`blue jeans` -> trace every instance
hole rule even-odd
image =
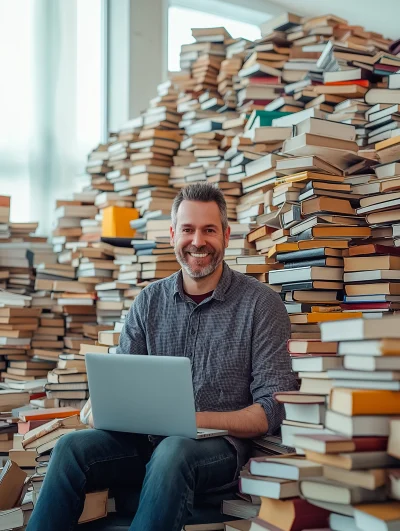
[[[154,448],[146,436],[91,429],[87,429],[63,436],[54,448],[47,473],[36,505],[26,531],[70,531],[75,529],[84,505],[85,492],[124,486],[131,488],[136,487],[140,492],[139,506],[129,531],[180,531],[192,512],[194,495],[229,484],[235,479],[237,464],[236,450],[230,443],[221,437],[197,440],[174,436],[165,438]]]

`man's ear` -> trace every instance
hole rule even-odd
[[[173,248],[174,246],[174,241],[175,233],[174,229],[172,225],[170,225],[170,243]]]
[[[231,231],[231,230],[230,226],[228,226],[225,232],[225,248],[228,248],[229,242]]]

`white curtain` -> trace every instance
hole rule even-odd
[[[102,102],[103,59],[102,54],[102,18],[103,0],[0,0],[0,65],[2,76],[0,87],[0,195],[12,195],[11,221],[40,221],[40,234],[48,234],[51,229],[55,200],[70,197],[73,191],[80,187],[87,154],[102,138],[103,113]]]

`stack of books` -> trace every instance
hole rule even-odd
[[[323,508],[314,506],[306,500],[300,498],[300,480],[322,476],[323,466],[292,454],[275,457],[263,457],[251,458],[245,469],[241,472],[239,486],[242,493],[254,496],[259,496],[261,503],[258,515],[251,523],[249,530],[276,529],[284,531],[290,531],[317,528],[325,528],[328,522],[329,512]]]
[[[322,478],[306,478],[300,482],[300,492],[307,501],[331,511],[330,526],[334,529],[348,529],[352,526],[358,529],[371,529],[367,519],[371,518],[377,528],[390,529],[389,522],[399,521],[398,502],[388,500],[389,489],[396,484],[400,462],[396,446],[398,435],[395,421],[391,426],[391,419],[400,413],[398,362],[400,358],[398,325],[400,321],[397,316],[391,316],[386,319],[357,319],[339,323],[321,323],[322,343],[339,340],[338,352],[343,361],[344,369],[332,369],[327,372],[333,381],[333,386],[326,415],[326,426],[331,430],[331,434],[313,435],[294,434],[294,445],[304,451],[307,460],[322,465]],[[393,489],[390,498],[397,498]],[[390,434],[391,440],[389,448],[387,440]]]

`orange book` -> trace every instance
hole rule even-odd
[[[354,507],[355,513],[356,525],[363,529],[367,529],[364,525],[369,525],[368,529],[377,529],[383,529],[387,530],[392,529],[396,529],[400,523],[400,502],[396,501],[382,503],[357,505]]]
[[[400,415],[400,392],[381,390],[349,389],[339,388],[335,388],[331,391],[330,400],[330,409],[339,413],[350,416],[359,415]]]
[[[64,418],[80,414],[80,410],[74,408],[68,407],[63,407],[61,408],[54,408],[40,409],[25,411],[20,411],[19,417],[22,421],[26,422],[34,420],[57,419]]]
[[[321,239],[316,240],[304,240],[298,242],[298,248],[299,250],[319,248],[326,247],[340,249],[346,249],[350,246],[348,240]]]
[[[2,196],[1,194],[0,199],[0,207],[10,207],[10,199],[12,199],[8,196]]]
[[[278,253],[290,252],[291,251],[296,251],[299,249],[297,241],[292,243],[283,243],[274,245],[268,252],[268,257],[270,258],[274,256]]]
[[[102,232],[102,237],[111,237],[130,238],[134,236],[135,230],[130,227],[130,221],[138,218],[139,214],[138,210],[134,208],[111,206],[103,209]]]
[[[329,82],[323,83],[327,86],[341,86],[352,85],[356,85],[368,88],[370,86],[370,82],[367,80],[352,80],[348,81],[343,81]]]
[[[346,319],[362,318],[363,315],[362,312],[316,312],[312,313],[302,314],[297,314],[289,315],[290,320],[292,324],[313,323],[317,323],[325,321],[343,320]]]

